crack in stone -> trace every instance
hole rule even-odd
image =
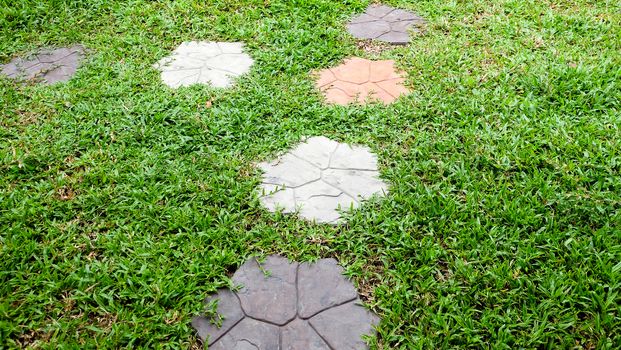
[[[358,299],[358,297],[356,296],[347,300],[334,305],[328,307],[314,313],[312,315],[305,318],[299,317],[304,320],[308,320],[321,313],[340,306],[344,305],[348,303],[357,301]]]
[[[396,98],[399,96],[395,96],[377,84],[377,82],[373,82],[372,84],[382,91],[383,91],[394,98]],[[383,80],[382,81],[378,81],[378,82],[382,82],[387,80]]]
[[[353,95],[348,94],[345,90],[344,90],[338,87],[332,86],[330,86],[330,87],[325,90],[327,90],[331,89],[338,90],[342,92],[348,96],[348,97],[352,97],[352,98],[357,96],[359,94]]]
[[[310,327],[322,340],[331,350],[338,350],[334,348],[327,340],[323,335],[319,333],[315,327],[309,322],[308,323],[308,324]]]
[[[349,170],[365,172],[378,172],[378,170],[371,169],[365,168],[349,168],[331,167],[325,170]]]
[[[307,198],[303,199],[302,202],[305,202],[313,198],[324,197],[333,198],[337,198],[343,194],[345,193],[341,192],[336,195],[322,194],[318,194],[312,195]],[[332,187],[334,187],[333,185]]]
[[[390,10],[392,11],[390,11],[382,16],[383,17],[379,17],[380,19],[384,19],[387,16],[392,13],[396,10],[398,9],[394,8],[392,9]]]
[[[286,189],[294,189],[298,188],[317,182],[321,180],[321,174],[320,177],[316,179],[311,180],[302,184],[295,186],[289,186],[282,183],[275,183],[268,181],[270,180],[265,180],[261,183],[265,184],[277,186],[281,186],[283,188],[273,192],[275,193],[281,190]]]
[[[333,197],[338,197],[343,194],[349,197],[355,204],[359,204],[359,203],[355,198],[355,197],[350,194],[346,192],[342,189],[337,186],[326,181],[324,180],[326,179],[321,178],[320,180],[326,184],[342,192],[338,195]]]
[[[216,46],[219,50],[220,52],[221,53],[212,57],[218,57],[216,56],[220,55],[224,53],[224,51],[220,45],[220,43],[218,42],[216,42]]]
[[[330,154],[329,157],[328,165],[326,169],[330,168],[331,166],[332,160],[334,155],[338,149],[341,144],[337,142],[336,146],[335,147]]]
[[[244,342],[248,343],[251,346],[255,349],[258,350],[260,350],[259,346],[247,339],[244,338],[237,341],[236,342],[236,349],[239,348],[238,344]]]
[[[298,156],[294,153],[297,149],[294,149],[290,154],[294,157],[305,162],[315,168],[319,169],[320,171],[323,170],[323,169],[319,167],[315,164],[314,164],[306,159],[303,158]]]

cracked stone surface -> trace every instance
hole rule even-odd
[[[174,88],[196,84],[209,84],[214,87],[223,88],[232,86],[235,78],[248,72],[254,61],[249,55],[243,52],[243,42],[214,42],[193,41],[184,42],[169,56],[162,59],[153,66],[161,71],[161,79],[167,85]]]
[[[384,60],[374,61],[362,58],[354,57],[347,59],[342,65],[318,71],[316,85],[323,93],[327,102],[335,104],[346,105],[352,103],[380,102],[386,104],[391,103],[403,94],[410,92],[404,85],[405,79],[403,78],[404,72],[395,70],[395,60]]]
[[[260,201],[270,211],[282,210],[285,214],[297,212],[300,217],[316,222],[336,224],[342,218],[339,210],[356,209],[362,201],[374,195],[384,195],[388,190],[388,185],[379,178],[376,156],[367,148],[362,146],[354,146],[334,141],[322,136],[310,138],[276,160],[258,164],[264,173],[262,183],[259,188]]]
[[[44,50],[22,57],[18,57],[6,64],[0,66],[2,74],[10,78],[18,80],[35,80],[44,84],[50,85],[55,83],[68,81],[75,73],[80,64],[84,54],[84,48],[80,45],[73,45],[75,46]]]
[[[192,325],[196,330],[200,339],[211,349],[224,350],[314,350],[369,349],[361,337],[374,334],[374,328],[379,322],[379,318],[362,306],[354,286],[343,274],[343,270],[334,259],[322,259],[314,263],[297,263],[278,256],[269,256],[263,264],[252,258],[245,262],[233,276],[233,282],[241,287],[237,292],[221,290],[206,299],[207,304],[217,299],[217,318],[220,322],[214,322],[213,317],[199,316],[192,319]]]
[[[347,24],[347,28],[350,34],[356,38],[363,39],[373,39],[395,44],[405,45],[410,41],[408,30],[419,32],[421,27],[425,22],[423,18],[415,14],[405,10],[399,9],[384,5],[371,5],[366,9],[365,13],[355,17]]]

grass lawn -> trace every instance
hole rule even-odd
[[[177,1],[45,0],[0,0],[0,64],[38,47],[83,44],[90,53],[72,81],[52,86],[16,83],[0,78],[0,348],[199,348],[189,320],[203,309],[204,296],[230,284],[230,274],[249,257],[277,254],[301,261],[334,256],[346,268],[369,306],[382,317],[377,336],[369,341],[372,349],[446,349],[450,348],[529,349],[613,349],[621,346],[621,3],[613,0],[393,0],[386,3],[409,9],[428,19],[427,31],[409,45],[372,53],[347,34],[344,23],[351,15],[364,11],[368,0],[183,0]],[[294,146],[304,136],[323,135],[338,141],[366,145],[378,155],[382,177],[392,184],[385,200],[373,200],[348,216],[347,226],[318,225],[263,210],[254,191],[261,177],[254,165]],[[335,65],[352,55],[396,60],[413,92],[390,106],[325,106],[308,72]],[[166,87],[152,65],[182,42],[192,40],[243,41],[256,63],[232,90],[195,86],[173,90]]]

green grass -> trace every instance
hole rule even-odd
[[[198,346],[188,320],[203,309],[202,298],[218,288],[230,285],[229,275],[249,256],[275,253],[303,261],[324,257],[338,257],[365,297],[366,303],[384,319],[370,345],[374,349],[488,348],[493,349],[613,349],[621,345],[621,4],[612,0],[555,0],[387,1],[393,5],[413,10],[429,19],[428,31],[410,44],[374,55],[363,52],[343,29],[346,18],[365,9],[367,0],[212,0],[208,1],[0,0],[0,59],[2,63],[38,47],[81,43],[89,49],[88,59],[71,82],[50,87],[0,80],[0,348],[185,348]],[[271,158],[311,135],[323,135],[344,142],[365,144],[378,154],[382,176],[391,183],[391,194],[348,215],[348,224],[340,227],[317,225],[262,210],[254,191],[261,176],[251,163]],[[391,106],[343,107],[324,106],[308,72],[333,65],[350,55],[395,59],[406,72],[413,92]],[[151,65],[186,40],[244,41],[257,64],[231,91],[200,86],[172,90],[163,86]]]

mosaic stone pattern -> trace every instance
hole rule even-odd
[[[264,172],[263,179],[259,189],[260,201],[269,211],[281,210],[285,213],[297,212],[300,217],[321,223],[337,224],[341,217],[339,209],[344,210],[357,208],[361,201],[375,195],[384,195],[388,190],[388,186],[379,177],[376,156],[365,147],[339,143],[322,136],[310,138],[283,156],[271,162],[258,164]]]
[[[163,58],[153,66],[161,70],[161,79],[168,86],[174,88],[196,84],[209,84],[214,87],[225,88],[232,86],[235,78],[249,71],[254,62],[250,56],[243,52],[243,43],[237,42],[211,42],[194,41],[190,42],[184,42],[168,57]]]
[[[369,102],[378,102],[386,104],[392,103],[400,96],[410,91],[404,86],[405,78],[403,78],[404,72],[396,70],[394,60],[384,60],[374,61],[362,58],[354,57],[348,59],[341,65],[319,71],[316,85],[323,93],[327,102],[332,104],[347,105],[351,103],[363,104]]]
[[[203,343],[208,344],[210,350],[314,350],[369,349],[361,337],[365,335],[374,335],[374,327],[379,323],[379,318],[362,306],[354,286],[343,274],[343,270],[334,259],[323,259],[313,263],[297,263],[278,256],[270,256],[260,265],[253,257],[240,267],[233,277],[233,283],[242,287],[236,292],[222,289],[205,300],[207,304],[217,299],[217,322],[205,316],[194,317],[192,324]]]
[[[408,30],[419,32],[425,21],[422,17],[408,11],[383,5],[370,5],[364,13],[354,18],[347,24],[347,28],[350,34],[356,38],[363,39],[371,39],[378,40],[394,44],[404,45],[410,41]]]
[[[4,65],[0,66],[2,74],[10,78],[18,80],[31,80],[50,85],[55,83],[68,81],[75,73],[80,64],[84,54],[84,49],[80,44],[75,46],[44,50],[29,55],[25,57],[19,57]]]

